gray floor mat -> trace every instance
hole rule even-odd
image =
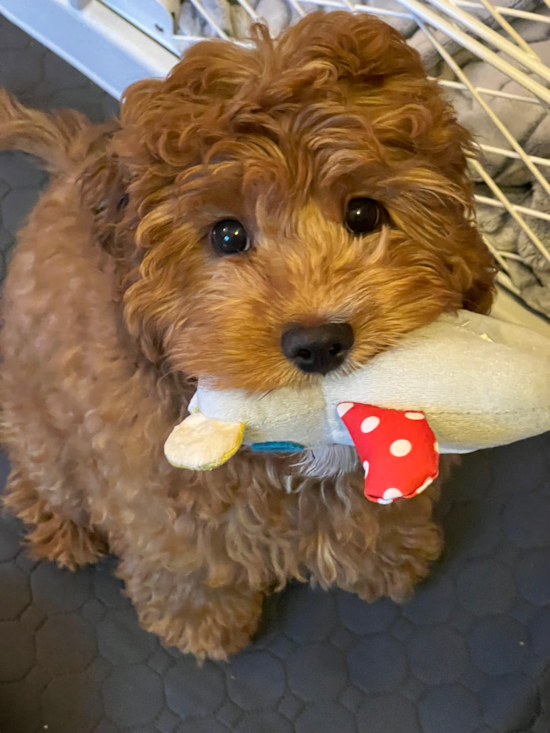
[[[511,446],[468,456],[445,489],[440,512],[448,540],[445,556],[411,602],[400,608],[386,599],[370,605],[338,590],[326,593],[295,584],[267,604],[264,636],[228,664],[205,663],[200,669],[190,657],[162,648],[157,639],[139,628],[133,609],[112,574],[115,559],[71,575],[47,563],[33,563],[24,554],[19,523],[9,516],[0,520],[0,733],[228,733],[550,733],[550,435]],[[31,103],[43,106],[74,105],[99,120],[117,105],[84,78],[0,17],[0,82]],[[0,245],[4,259],[13,243],[13,234],[45,183],[45,177],[22,155],[0,153]],[[9,466],[0,453],[0,480],[3,485]]]

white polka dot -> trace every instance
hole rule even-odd
[[[380,418],[375,416],[371,416],[365,419],[364,419],[361,425],[361,431],[364,433],[369,433],[376,429],[380,423]]]
[[[415,493],[417,495],[421,493],[426,489],[433,483],[433,479],[429,477]]]
[[[353,407],[353,403],[346,402],[338,404],[337,408],[337,412],[340,417],[342,417]]]
[[[421,420],[425,419],[424,415],[422,413],[418,412],[409,412],[405,413],[405,418],[412,420]]]
[[[391,454],[397,457],[403,457],[409,454],[412,449],[412,445],[410,441],[404,439],[400,439],[395,441],[391,444],[390,449]]]
[[[438,453],[440,452],[439,447],[439,446],[438,442],[435,442],[434,445],[434,450]]]
[[[400,498],[404,495],[402,493],[399,489],[393,488],[389,488],[384,492],[383,497],[386,500],[392,500]]]
[[[363,464],[364,471],[365,475],[365,477],[368,476],[370,466],[368,461],[364,461]]]
[[[380,498],[377,500],[379,504],[386,505],[393,503],[393,499],[386,499]]]

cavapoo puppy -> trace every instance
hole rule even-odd
[[[110,550],[120,557],[119,571],[144,628],[199,658],[222,659],[245,646],[257,630],[265,594],[294,578],[339,586],[369,601],[383,595],[404,600],[441,550],[442,535],[431,516],[437,485],[415,499],[381,507],[364,499],[362,470],[346,447],[300,456],[254,454],[244,448],[223,467],[202,474],[171,468],[162,451],[169,432],[184,417],[197,377],[215,377],[221,387],[258,391],[305,386],[334,370],[350,372],[412,330],[461,307],[485,313],[491,304],[494,267],[472,219],[472,192],[466,169],[470,138],[399,33],[374,17],[337,12],[311,14],[275,41],[258,25],[250,48],[212,40],[193,45],[166,80],[145,80],[132,85],[124,96],[120,119],[96,127],[71,110],[49,115],[22,107],[5,93],[0,93],[0,147],[26,151],[43,159],[52,180],[21,232],[4,289],[1,382],[2,435],[12,466],[4,502],[26,523],[32,555],[72,568],[97,561]],[[293,328],[304,341],[291,353],[283,347],[282,336]]]

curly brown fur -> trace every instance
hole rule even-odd
[[[357,339],[346,369],[352,369],[442,313],[464,307],[485,312],[491,303],[493,266],[472,221],[472,195],[465,168],[470,142],[434,83],[427,80],[418,56],[393,29],[373,17],[335,13],[310,15],[274,43],[261,27],[250,50],[214,40],[194,45],[166,80],[139,81],[125,93],[120,120],[108,128],[95,128],[70,112],[53,118],[24,108],[4,95],[0,99],[0,144],[41,155],[58,174],[22,230],[5,288],[2,380],[3,434],[13,467],[5,501],[30,527],[33,553],[70,567],[97,560],[109,545],[121,558],[120,571],[144,627],[198,657],[222,658],[246,645],[257,626],[264,594],[294,578],[338,585],[370,600],[383,595],[404,600],[441,550],[441,534],[431,515],[438,487],[412,500],[381,507],[364,500],[361,473],[336,467],[317,479],[305,462],[242,451],[224,467],[205,474],[173,469],[163,457],[163,442],[185,411],[196,377],[211,376],[222,386],[257,390],[306,385],[313,377],[302,374],[281,354],[280,339],[285,323],[348,320]],[[382,201],[394,224],[370,235],[353,238],[341,223],[347,201],[361,195]],[[242,219],[253,236],[254,248],[243,256],[216,257],[207,238],[213,223],[227,217]]]

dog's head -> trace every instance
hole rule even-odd
[[[288,385],[299,386],[333,369],[351,370],[413,329],[428,323],[443,312],[463,307],[486,311],[491,300],[492,262],[472,222],[471,188],[466,173],[466,154],[470,141],[434,82],[427,80],[418,56],[394,29],[372,16],[338,13],[309,15],[274,43],[260,26],[251,49],[213,40],[193,46],[165,81],[142,81],[129,88],[122,104],[121,126],[108,153],[89,175],[88,192],[112,201],[98,211],[102,238],[126,271],[125,312],[127,325],[151,360],[167,359],[171,367],[194,377],[214,376],[220,386],[262,390]]]

